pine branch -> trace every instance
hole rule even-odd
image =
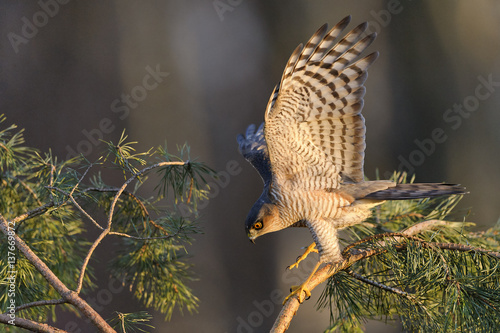
[[[123,193],[131,197],[139,206],[141,210],[143,218],[144,217],[148,217],[148,222],[152,224],[155,228],[159,229],[165,236],[169,236],[167,231],[153,220],[150,217],[150,215],[146,207],[142,201],[134,194],[128,191],[124,190]],[[93,188],[88,188],[83,191],[86,192],[91,191],[102,192],[115,192],[119,191],[119,188],[103,188],[91,187]],[[164,238],[168,238],[170,237],[166,237]]]
[[[173,235],[160,236],[156,237],[140,237],[129,235],[125,233],[115,232],[109,232],[108,235],[114,235],[132,239],[137,240],[161,240],[170,239],[176,236],[178,234],[177,233]]]
[[[353,272],[353,271],[349,269],[347,270],[346,270],[348,274],[359,280],[363,282],[384,290],[403,296],[409,299],[409,300],[413,300],[414,299],[412,295],[398,288],[396,288],[388,286],[376,281],[368,279],[368,278],[360,274]]]
[[[67,288],[66,286],[50,269],[29,247],[17,234],[11,235],[9,231],[12,233],[13,228],[8,225],[14,225],[12,221],[8,221],[0,214],[0,228],[5,235],[8,236],[14,237],[16,246],[35,267],[47,281],[61,296],[65,300],[73,305],[99,329],[103,332],[115,332],[103,318],[86,302],[74,292]]]
[[[114,209],[119,197],[128,185],[137,178],[151,170],[159,167],[168,166],[174,166],[172,165],[182,166],[187,164],[190,162],[179,161],[181,162],[160,162],[145,168],[135,173],[120,187],[113,200],[109,212],[107,224],[109,228],[111,224],[112,218],[113,217]]]
[[[1,252],[24,254],[17,259],[14,254],[7,256],[11,270],[16,269],[19,279],[13,282],[18,290],[13,297],[4,295],[0,300],[4,304],[19,305],[10,311],[24,311],[26,318],[40,318],[41,323],[17,317],[15,322],[17,326],[36,331],[47,332],[65,332],[42,323],[51,310],[55,317],[55,308],[51,306],[66,303],[87,318],[100,332],[114,332],[109,324],[81,298],[80,293],[83,287],[92,286],[90,266],[90,260],[103,239],[109,235],[122,237],[124,247],[119,249],[113,264],[112,273],[132,278],[131,288],[136,289],[134,297],[165,314],[168,319],[174,309],[195,311],[198,300],[186,283],[192,280],[189,269],[190,265],[182,260],[184,243],[190,241],[190,235],[198,232],[195,223],[167,214],[153,220],[148,209],[156,212],[156,201],[143,200],[127,189],[128,185],[136,183],[135,192],[147,178],[147,173],[157,167],[162,179],[157,185],[159,201],[172,191],[175,201],[187,199],[195,210],[198,201],[207,198],[207,190],[202,188],[207,182],[203,176],[214,172],[202,163],[189,161],[189,148],[185,145],[179,149],[180,157],[168,153],[166,147],[136,153],[132,142],[126,142],[126,137],[123,133],[117,146],[108,141],[108,151],[94,163],[87,163],[81,170],[76,163],[81,163],[84,159],[76,158],[60,162],[50,152],[42,156],[36,149],[23,146],[22,131],[14,134],[8,132],[17,127],[13,125],[5,130],[0,130],[0,173],[2,208],[10,214],[4,217],[0,214],[0,228],[9,240],[9,245],[1,244]],[[124,183],[118,188],[107,187],[93,168],[96,164],[120,168],[125,178]],[[133,330],[138,325],[152,326],[144,323],[152,318],[148,313],[123,314],[121,329]],[[90,243],[80,235],[84,232],[83,215],[101,230],[97,238]],[[100,208],[104,204],[106,217],[100,225],[86,205],[94,200]],[[0,323],[12,323],[12,313],[0,314]],[[83,184],[92,169],[93,175],[93,189]],[[159,154],[160,163],[148,166],[147,159]],[[109,195],[94,195],[90,191],[113,193]],[[36,221],[22,225],[21,222],[36,217]],[[129,265],[135,259],[141,263],[139,267]],[[77,280],[75,292],[67,288]],[[12,274],[3,268],[2,274]],[[5,119],[0,115],[0,123]]]
[[[101,230],[105,229],[99,225],[78,203],[73,196],[73,194],[94,164],[92,162],[87,168],[83,174],[78,180],[78,182],[74,185],[69,193],[59,188],[52,186],[53,181],[52,178],[52,172],[51,175],[51,184],[50,186],[46,186],[44,187],[48,189],[57,191],[67,196],[68,198],[60,205],[64,205],[69,198],[74,205],[80,211],[97,227]]]
[[[343,251],[342,250],[342,255],[344,255],[348,254],[351,249],[355,247],[364,243],[370,242],[376,239],[383,238],[392,238],[396,239],[401,238],[410,239],[418,241],[423,241],[423,240],[417,237],[409,235],[407,235],[403,233],[385,233],[381,234],[376,234],[372,236],[362,239],[351,244],[345,247]],[[382,245],[386,242],[379,242],[380,245]]]
[[[26,319],[17,317],[15,319],[15,326],[23,328],[34,332],[51,333],[69,333],[68,331],[62,330],[47,324],[41,323]],[[11,325],[9,323],[12,319],[6,314],[0,314],[0,322],[7,325]]]
[[[51,300],[46,300],[36,301],[28,303],[26,303],[16,307],[15,310],[16,312],[25,309],[32,307],[50,305],[54,305],[67,303],[67,301],[63,299],[53,299]]]
[[[89,214],[79,205],[75,199],[72,194],[73,191],[69,193],[56,187],[48,186],[45,188],[57,191],[65,195],[70,199],[74,206],[88,218],[95,226],[101,230],[105,229]]]
[[[472,252],[470,251],[481,253],[495,258],[500,259],[500,253],[498,252],[485,249],[477,247],[470,246],[462,244],[450,243],[440,243],[424,242],[423,245],[426,246],[432,247],[434,246],[440,248],[440,249],[453,250],[465,252]]]
[[[343,270],[347,269],[357,262],[373,256],[379,255],[388,251],[382,247],[385,246],[385,241],[379,241],[378,247],[367,250],[361,250],[353,251],[340,262],[334,264],[328,263],[315,272],[305,287],[311,291],[330,277]],[[297,294],[286,301],[270,332],[275,333],[285,332],[288,328],[293,317],[297,311],[300,305]],[[474,251],[500,259],[500,253],[476,247],[459,244],[447,243],[421,242],[419,238],[418,240],[424,246],[430,248],[437,248],[465,252]],[[401,232],[402,237],[413,238],[413,236],[427,230],[442,226],[446,226],[447,222],[439,220],[428,220],[416,224]],[[399,251],[405,249],[407,245],[406,243],[393,244],[394,248]],[[387,233],[376,237],[394,237],[394,233]],[[365,243],[363,239],[361,243]]]
[[[77,295],[80,292],[82,287],[86,269],[91,257],[93,253],[97,247],[106,236],[110,233],[114,211],[118,199],[128,185],[137,178],[151,170],[159,167],[177,165],[184,165],[188,162],[160,162],[145,168],[135,173],[128,179],[125,182],[118,190],[113,199],[110,206],[106,227],[94,242],[90,248],[85,258],[81,268],[76,290]]]
[[[89,171],[93,166],[95,164],[91,163],[87,168],[80,178],[79,178],[78,182],[74,185],[71,191],[68,196],[71,198],[74,192],[78,187]]]
[[[54,202],[51,202],[36,208],[26,213],[20,215],[10,221],[12,224],[16,225],[28,219],[41,215],[45,213],[51,208],[55,206]]]

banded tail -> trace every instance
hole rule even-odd
[[[430,183],[413,183],[411,184],[398,184],[394,187],[392,187],[382,190],[370,193],[362,199],[392,200],[399,200],[416,199],[457,194],[467,194],[466,188],[456,184]]]

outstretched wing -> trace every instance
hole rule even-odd
[[[240,152],[247,161],[251,163],[254,168],[258,171],[265,184],[269,184],[271,180],[271,170],[267,148],[266,140],[265,140],[263,127],[265,126],[263,122],[257,130],[254,124],[249,125],[246,131],[245,135],[240,134],[237,138]]]
[[[327,33],[327,25],[322,26],[303,47],[299,45],[290,58],[286,66],[280,83],[275,89],[266,108],[265,119],[265,138],[267,143],[272,170],[279,183],[290,181],[297,185],[311,189],[338,188],[341,183],[359,182],[363,180],[363,168],[365,144],[365,128],[364,119],[361,113],[365,89],[363,85],[367,77],[367,68],[377,59],[378,53],[374,52],[360,59],[360,55],[372,42],[376,36],[375,32],[364,37],[367,26],[365,22],[348,33],[342,38],[338,37],[350,22],[349,15],[340,22]]]

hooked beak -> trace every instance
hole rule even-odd
[[[247,236],[252,243],[255,244],[255,238],[257,237],[253,236],[249,231],[247,234]]]

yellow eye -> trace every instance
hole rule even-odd
[[[254,224],[254,228],[257,230],[261,229],[263,226],[262,222],[257,222]]]

